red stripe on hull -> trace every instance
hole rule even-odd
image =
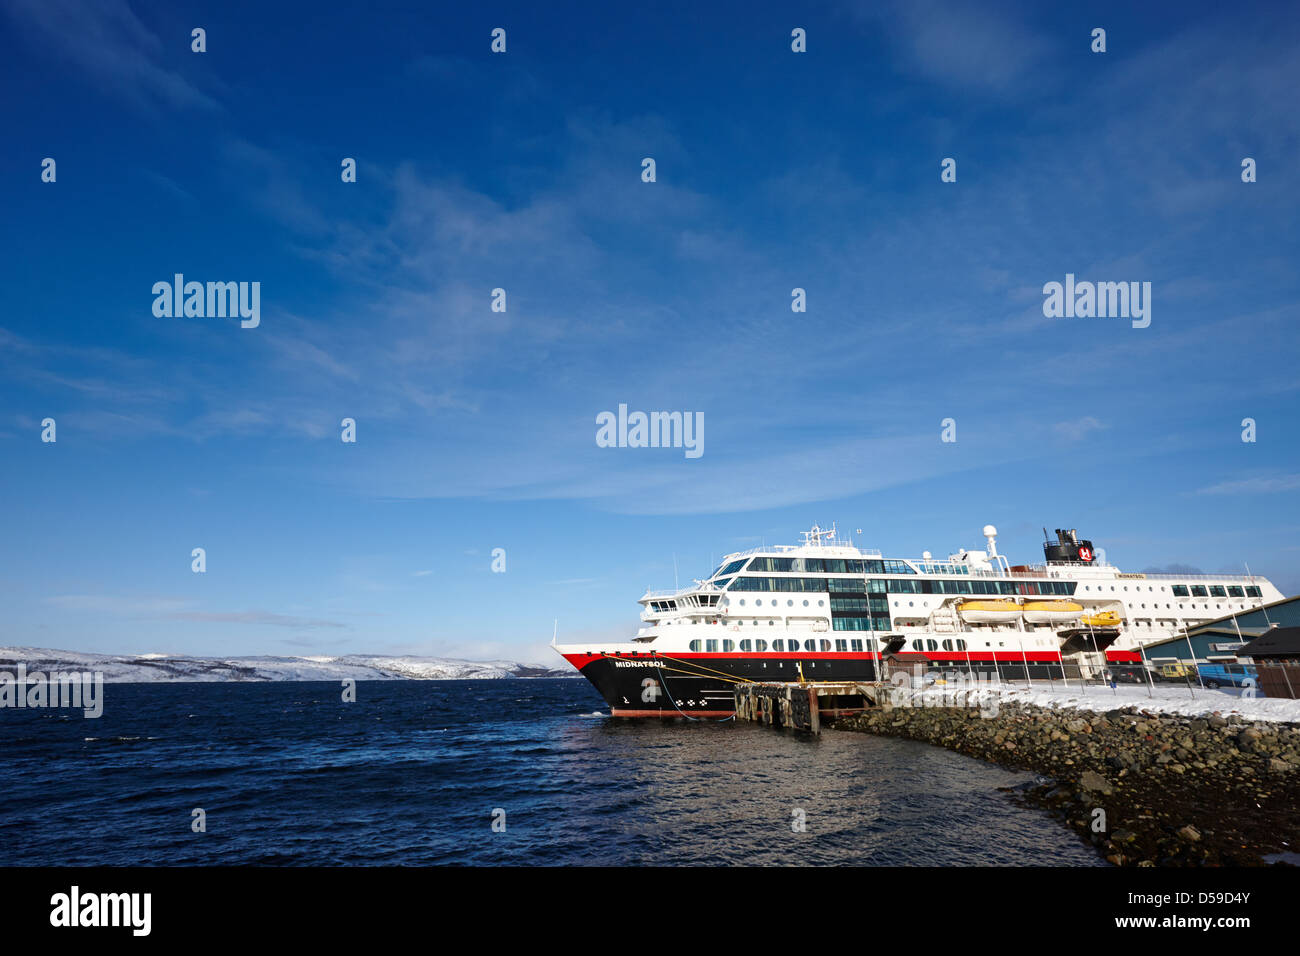
[[[1111,651],[1107,650],[1106,655],[1107,661],[1113,663],[1125,663],[1142,664],[1142,656],[1139,652],[1127,651]]]
[[[726,718],[734,715],[734,710],[724,710],[720,711],[684,709],[680,711],[674,710],[636,710],[620,708],[611,708],[611,714],[616,717],[650,717],[673,718],[683,716],[709,718]]]
[[[772,660],[878,660],[879,654],[864,652],[794,652],[714,653],[665,652],[653,655],[645,652],[634,656],[628,653],[586,654],[566,654],[562,655],[577,669],[581,670],[589,663],[601,659],[648,661],[661,660],[670,665],[673,660],[702,660],[720,662],[751,659]],[[921,653],[932,661],[951,662],[955,661],[988,662],[1023,663],[1024,661],[1061,663],[1059,653],[1036,651],[969,651],[935,651],[907,653]],[[1131,659],[1136,662],[1141,660],[1136,653],[1107,651],[1108,660],[1118,661]]]

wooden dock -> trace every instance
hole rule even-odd
[[[745,720],[780,728],[794,729],[818,735],[823,719],[854,715],[870,708],[890,706],[889,685],[878,682],[762,682],[740,684],[735,686],[735,712],[737,721]]]

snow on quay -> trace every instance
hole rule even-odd
[[[959,681],[949,685],[935,685],[905,695],[912,706],[943,706],[945,701],[955,701],[957,706],[970,706],[995,697],[1000,704],[1027,704],[1045,708],[1104,712],[1129,707],[1148,712],[1200,717],[1217,714],[1223,717],[1235,716],[1245,720],[1278,723],[1300,723],[1300,700],[1241,696],[1241,690],[1203,688],[1198,685],[1158,684],[1153,686],[1125,684],[1112,688],[1107,685],[1081,685],[1077,683],[1035,681],[1028,687],[1023,683],[987,684],[981,681],[977,689],[969,689]]]

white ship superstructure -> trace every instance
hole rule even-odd
[[[1110,664],[1141,662],[1140,646],[1183,633],[1189,627],[1279,600],[1284,596],[1267,579],[1247,574],[1127,573],[1101,560],[1091,543],[1064,529],[1045,542],[1042,564],[1012,565],[997,551],[995,527],[985,526],[985,548],[958,551],[945,558],[893,558],[838,540],[835,530],[813,526],[800,545],[763,547],[727,555],[712,574],[684,589],[648,592],[640,598],[642,626],[629,642],[556,646],[559,651],[593,681],[617,714],[636,716],[679,712],[691,716],[729,713],[734,680],[873,680],[884,649],[922,654],[936,666],[995,673],[1001,678],[1097,676]]]

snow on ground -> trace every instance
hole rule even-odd
[[[523,676],[577,676],[571,668],[552,669],[506,661],[477,662],[427,657],[362,655],[294,657],[270,656],[210,658],[160,654],[115,655],[26,647],[0,647],[0,671],[14,674],[19,663],[25,664],[28,673],[58,671],[89,671],[102,673],[106,682],[319,680],[484,679]]]
[[[1087,685],[1082,687],[1077,683],[1034,681],[1029,688],[1023,683],[987,683],[979,680],[975,689],[967,690],[970,685],[957,682],[947,685],[935,685],[909,695],[915,704],[935,706],[947,695],[958,694],[961,701],[969,693],[974,704],[985,694],[994,695],[1003,703],[1026,703],[1046,708],[1082,710],[1101,712],[1132,706],[1146,711],[1193,716],[1216,714],[1258,721],[1300,723],[1300,700],[1241,696],[1241,690],[1229,688],[1211,690],[1195,685],[1162,684],[1148,685],[1122,684],[1113,689],[1107,685]]]

